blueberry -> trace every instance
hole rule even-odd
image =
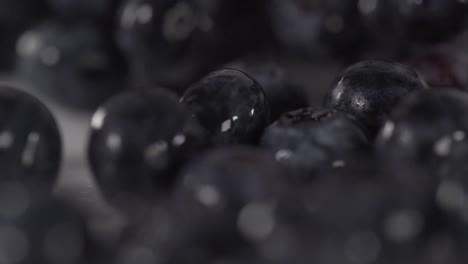
[[[104,33],[97,28],[90,24],[67,25],[49,21],[25,32],[17,42],[17,74],[34,85],[68,106],[83,109],[93,109],[112,95],[122,90],[125,76],[125,64],[119,54],[113,47],[112,41],[106,38]]]
[[[13,179],[26,182],[34,182],[38,187],[43,186],[50,190],[55,183],[60,168],[62,148],[61,141],[61,136],[56,122],[54,118],[47,108],[37,99],[26,93],[4,85],[0,87],[0,162],[1,180],[9,180]]]
[[[298,175],[305,178],[309,182],[318,171],[335,167],[341,167],[346,165],[348,156],[352,155],[356,152],[363,152],[367,147],[368,141],[363,131],[354,118],[343,113],[333,110],[315,110],[306,108],[284,114],[279,120],[267,128],[262,138],[261,145],[266,148],[274,152],[277,160],[286,165],[291,169],[293,175]],[[303,184],[302,180],[299,184]]]
[[[283,168],[267,153],[260,150],[247,147],[228,147],[214,150],[205,154],[185,167],[182,172],[174,193],[175,212],[176,218],[180,220],[179,229],[185,229],[186,238],[196,241],[198,245],[204,245],[209,248],[221,252],[243,248],[247,241],[253,241],[260,240],[269,233],[269,228],[271,224],[270,214],[277,200],[289,189],[283,174]]]
[[[241,71],[230,69],[225,69],[213,72],[189,88],[182,97],[181,102],[187,106],[200,121],[203,126],[211,133],[212,141],[216,144],[243,144],[254,143],[259,139],[264,128],[269,124],[270,109],[268,101],[260,85],[253,79]]]
[[[304,89],[291,83],[291,79],[286,72],[285,68],[280,65],[275,59],[267,57],[248,57],[232,62],[225,67],[241,70],[255,79],[262,87],[270,103],[271,111],[271,119],[275,120],[285,113],[297,109],[304,107],[308,105]]]
[[[331,53],[335,55],[350,57],[355,57],[359,50],[363,46],[364,38],[364,29],[358,9],[357,0],[337,0],[329,1],[321,0],[317,1],[301,0],[274,0],[267,6],[274,33],[280,43],[292,50],[299,50],[306,54],[319,55],[322,53]]]
[[[88,148],[88,152],[91,168],[100,186],[107,198],[112,199],[116,198],[120,195],[132,194],[141,196],[156,195],[167,192],[175,178],[175,174],[179,165],[197,153],[205,145],[205,133],[197,121],[192,118],[189,112],[184,109],[175,96],[162,90],[155,89],[154,91],[131,91],[115,96],[102,106],[94,113],[91,123],[91,133]]]
[[[426,87],[415,72],[405,66],[395,63],[383,61],[374,61],[370,60],[357,63],[349,67],[339,74],[325,97],[324,106],[336,109],[353,115],[366,126],[369,135],[372,136],[376,135],[380,127],[385,121],[390,113],[400,100],[412,92],[425,89]]]
[[[391,0],[380,0],[377,4],[377,10],[383,25],[382,30],[386,30],[391,34],[399,34],[401,38],[405,38],[416,41],[432,43],[448,40],[454,37],[462,31],[467,17],[467,2],[456,0],[427,0],[417,1],[399,0],[395,1]],[[429,28],[432,30],[427,30]]]
[[[464,53],[453,50],[435,50],[425,53],[412,59],[410,63],[415,70],[428,85],[430,88],[453,88],[463,90],[468,89],[468,76],[465,72],[465,70],[468,66],[468,57]]]
[[[188,1],[170,0],[127,0],[122,9],[118,34],[118,38],[120,46],[127,56],[132,70],[132,76],[136,86],[147,86],[160,85],[182,92],[188,85],[202,77],[219,64],[230,59],[238,52],[234,51],[238,48],[237,41],[243,36],[236,32],[236,23],[248,23],[238,19],[232,19],[232,12],[238,11],[237,7],[232,10],[226,7],[239,1],[210,1],[192,0]],[[250,38],[248,43],[255,43]]]
[[[71,0],[47,0],[53,12],[62,20],[66,22],[72,21],[75,22],[81,20],[101,20],[101,22],[103,18],[114,21],[115,12],[119,4],[120,0],[83,0],[79,1]]]
[[[53,263],[80,263],[78,264],[91,263],[97,257],[91,249],[91,241],[86,230],[85,219],[69,206],[62,201],[50,198],[39,201],[30,200],[26,193],[23,193],[22,200],[15,200],[6,207],[2,207],[0,214],[0,249],[2,252],[2,259],[8,263],[19,263],[23,264],[30,263],[46,264]]]

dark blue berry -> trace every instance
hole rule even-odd
[[[367,147],[368,141],[363,131],[357,122],[350,116],[335,110],[314,110],[309,108],[305,108],[284,114],[279,120],[267,128],[262,138],[261,145],[274,152],[276,159],[290,168],[292,175],[304,177],[309,181],[321,170],[337,167],[341,167],[346,166],[348,156],[354,154],[354,152],[363,152]]]
[[[93,110],[106,99],[123,89],[126,69],[122,59],[113,46],[112,41],[106,38],[105,34],[91,24],[66,25],[50,21],[22,34],[17,44],[17,75],[34,85],[68,106]]]
[[[92,170],[100,186],[107,198],[113,199],[121,195],[131,194],[145,196],[153,194],[157,195],[168,191],[175,178],[175,174],[179,165],[197,153],[205,145],[205,135],[204,131],[195,119],[183,107],[174,95],[157,89],[153,91],[136,91],[123,93],[111,99],[97,110],[93,116],[91,123],[91,133],[88,148],[89,159]]]
[[[268,101],[260,85],[252,78],[246,74],[240,71],[232,69],[224,69],[212,73],[190,87],[182,97],[181,102],[188,107],[199,120],[202,125],[210,132],[212,140],[215,144],[243,144],[254,143],[259,139],[264,128],[269,124],[270,109]]]
[[[47,108],[40,101],[26,93],[7,86],[0,86],[0,180],[15,180],[27,182],[34,182],[38,187],[42,186],[50,190],[55,183],[61,163],[61,155],[62,151],[61,136],[54,118]]]
[[[291,79],[286,72],[285,68],[278,62],[274,59],[266,57],[248,57],[230,63],[226,67],[240,70],[246,73],[255,79],[262,87],[270,103],[271,113],[271,119],[275,120],[285,113],[297,109],[308,106],[307,97],[303,88],[300,87],[291,83]]]
[[[425,85],[414,71],[400,64],[382,61],[364,61],[353,65],[342,71],[332,84],[325,98],[324,106],[336,109],[355,116],[360,121],[364,124],[369,135],[373,137],[387,118],[390,113],[402,98],[413,92],[425,89]]]

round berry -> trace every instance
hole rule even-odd
[[[0,87],[0,172],[1,170],[0,180],[8,180],[12,179],[22,181],[33,182],[39,186],[43,186],[50,190],[55,183],[57,178],[61,162],[61,155],[62,151],[61,136],[56,121],[45,105],[37,99],[26,93],[4,85]]]
[[[370,136],[375,136],[381,126],[386,120],[389,114],[402,98],[413,92],[425,89],[426,87],[415,72],[405,66],[395,63],[383,61],[376,61],[370,60],[357,63],[349,67],[339,74],[325,97],[324,106],[336,109],[355,116],[358,120],[364,124]]]
[[[206,129],[210,132],[212,140],[215,144],[243,144],[254,143],[259,139],[264,128],[269,124],[270,109],[268,101],[260,85],[252,78],[246,74],[240,71],[232,69],[224,69],[212,73],[190,87],[182,97],[181,102],[188,107]]]
[[[343,113],[333,110],[314,110],[309,108],[305,108],[284,114],[279,120],[267,128],[262,138],[261,145],[275,153],[275,158],[280,162],[288,166],[291,170],[291,174],[303,177],[307,180],[313,179],[313,176],[323,169],[346,166],[348,156],[367,149],[368,141],[362,129],[352,117]]]
[[[248,57],[232,62],[225,67],[227,68],[231,68],[240,70],[252,77],[260,84],[270,102],[271,114],[271,120],[276,120],[284,113],[304,107],[308,106],[307,97],[303,88],[296,85],[292,84],[290,78],[286,72],[285,68],[274,59],[266,57]]]
[[[179,166],[198,152],[205,145],[205,132],[189,112],[184,109],[175,96],[162,90],[155,89],[154,91],[138,91],[126,92],[112,98],[95,112],[92,118],[88,152],[91,168],[100,186],[107,198],[116,199],[121,195],[139,195],[144,196],[166,192],[175,178],[175,174]]]

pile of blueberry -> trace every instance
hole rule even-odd
[[[451,0],[177,0],[0,0],[0,67],[69,107],[92,112],[86,156],[94,179],[105,201],[124,219],[123,224],[107,233],[115,218],[89,211],[55,193],[63,157],[62,134],[49,108],[33,96],[10,85],[0,84],[0,263],[11,264],[291,264],[464,264],[468,259],[468,116],[468,55],[448,45],[467,28],[468,0]],[[306,88],[299,85],[279,59],[297,57],[320,64],[331,59],[344,67],[330,84],[320,105],[312,104]]]

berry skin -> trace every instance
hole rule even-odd
[[[27,80],[33,85],[43,90],[54,98],[68,106],[81,109],[92,110],[111,96],[123,89],[126,70],[123,60],[113,46],[112,42],[106,38],[105,34],[90,24],[64,25],[53,21],[49,21],[24,33],[17,42],[17,75],[21,78]]]
[[[89,161],[93,172],[104,194],[110,199],[129,194],[145,197],[152,194],[160,194],[168,191],[173,181],[178,168],[181,164],[198,152],[205,144],[205,135],[204,131],[195,119],[179,103],[176,96],[161,90],[156,89],[152,91],[135,91],[123,93],[112,98],[95,112],[91,124],[91,133],[88,146]]]
[[[181,100],[182,103],[187,106],[209,132],[214,144],[247,144],[256,143],[264,129],[269,123],[270,110],[269,103],[260,85],[253,79],[244,73],[240,71],[232,69],[225,69],[211,73],[200,81],[194,84],[186,91]]]
[[[56,181],[61,162],[61,155],[62,151],[61,136],[56,122],[54,118],[47,108],[37,99],[26,93],[7,86],[0,86],[0,172],[1,170],[0,180],[17,180],[21,182],[32,182],[49,190],[51,190]]]
[[[283,175],[284,170],[267,152],[247,147],[230,147],[213,150],[186,166],[182,172],[174,193],[174,198],[176,218],[180,220],[180,228],[186,230],[186,239],[196,241],[195,245],[203,245],[218,252],[226,252],[226,250],[234,250],[244,247],[246,241],[253,241],[260,240],[270,231],[256,225],[255,216],[264,217],[268,220],[269,215],[277,200],[284,194],[288,187]]]
[[[365,125],[368,135],[374,137],[387,118],[390,113],[402,98],[415,91],[424,90],[426,86],[415,72],[408,68],[400,64],[383,61],[374,61],[370,60],[357,63],[349,67],[339,74],[333,83],[325,98],[324,107],[336,109],[355,116],[361,122]]]
[[[270,102],[271,114],[271,120],[276,120],[284,113],[304,107],[308,106],[307,97],[302,87],[299,87],[291,83],[286,71],[278,62],[271,58],[265,57],[248,57],[232,62],[225,67],[228,68],[237,69],[246,73],[257,81],[261,86]]]
[[[343,113],[333,110],[314,110],[309,108],[305,108],[284,114],[279,120],[267,128],[262,138],[261,145],[262,146],[274,152],[277,160],[290,168],[293,175],[304,177],[307,182],[321,170],[337,167],[346,166],[348,155],[364,151],[367,147],[368,141],[363,131],[352,117]],[[302,179],[299,184],[304,184]]]
[[[448,50],[434,50],[412,59],[409,63],[412,67],[428,85],[429,87],[438,89],[443,88],[452,88],[462,90],[468,90],[468,74],[464,73],[468,66],[468,59],[467,55],[461,52]]]

